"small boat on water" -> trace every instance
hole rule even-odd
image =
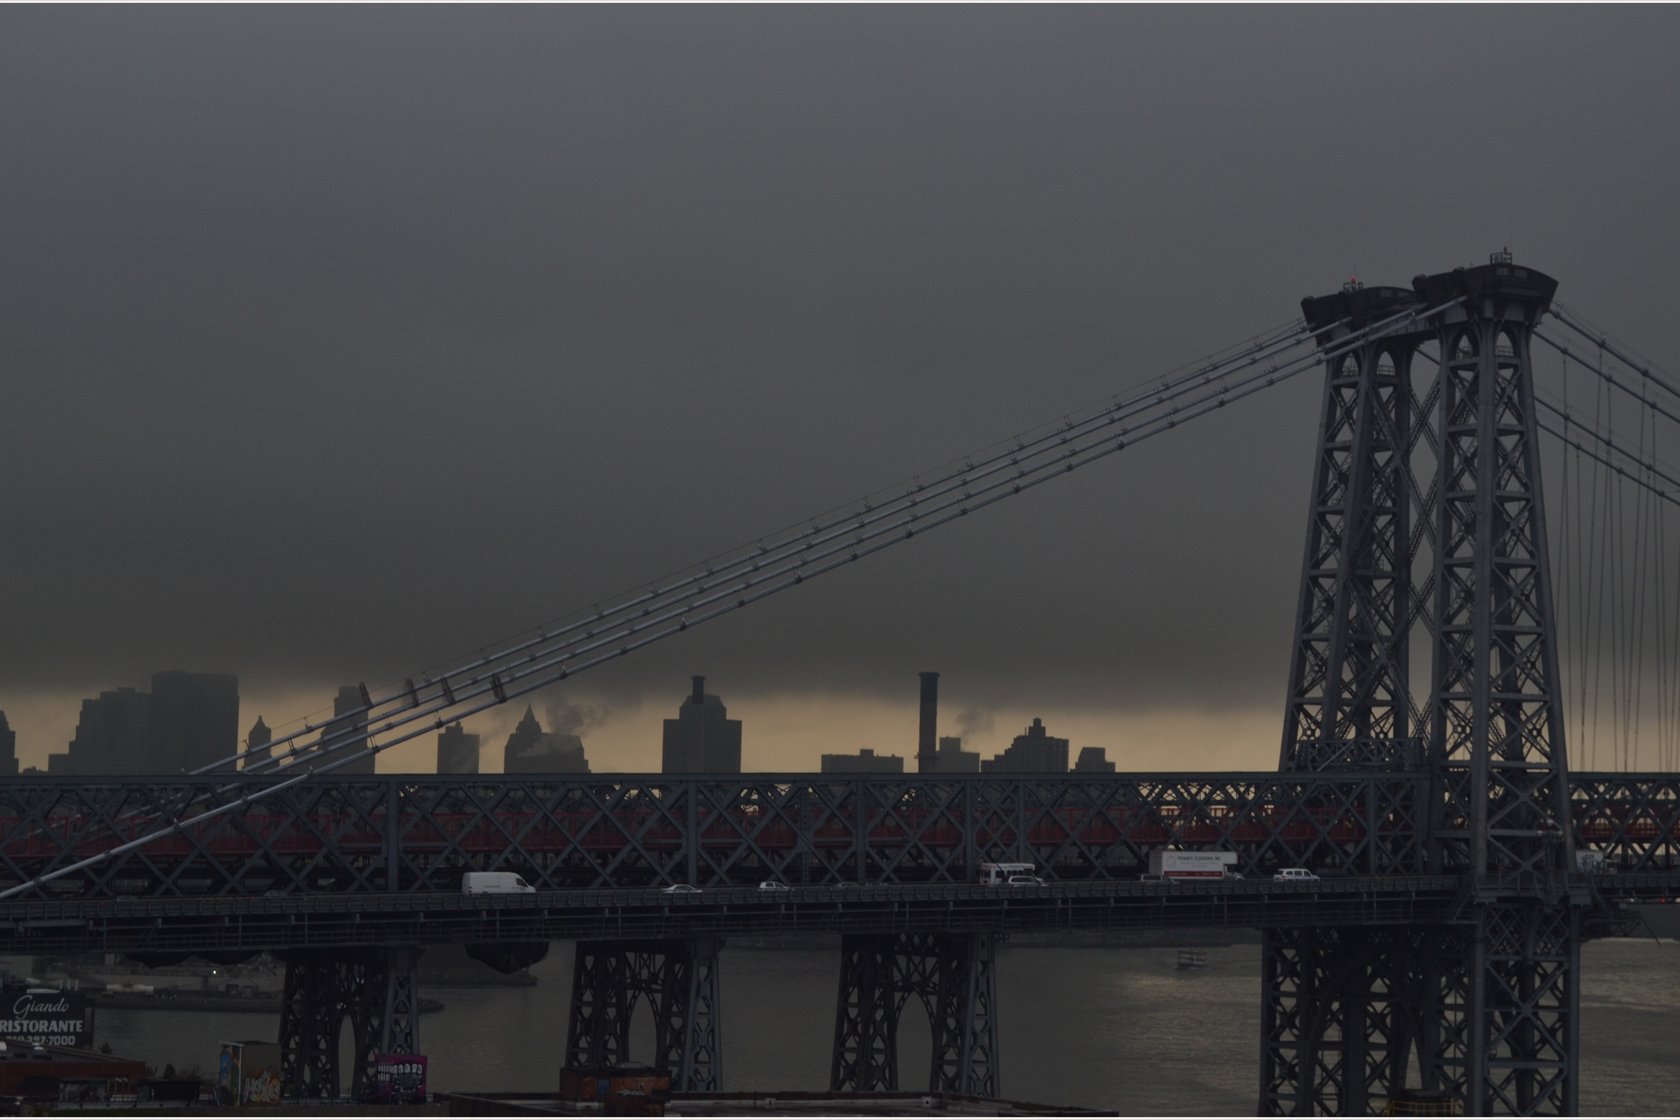
[[[1208,951],[1203,948],[1180,948],[1177,953],[1176,968],[1180,970],[1202,969],[1207,967],[1208,961]]]

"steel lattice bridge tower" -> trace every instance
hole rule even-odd
[[[381,1052],[418,1050],[416,961],[425,944],[456,941],[509,970],[538,958],[553,938],[577,941],[565,1061],[593,1067],[628,1059],[633,1015],[653,1015],[656,1057],[686,1090],[722,1088],[720,949],[736,933],[822,931],[842,939],[830,1083],[836,1091],[898,1089],[897,1025],[906,1006],[924,1009],[932,1026],[930,1089],[1000,1097],[995,946],[1011,932],[1226,924],[1262,929],[1260,1112],[1361,1115],[1407,1091],[1434,1093],[1472,1115],[1577,1113],[1581,941],[1626,926],[1621,903],[1680,897],[1680,776],[1569,773],[1536,433],[1531,342],[1557,283],[1499,253],[1487,265],[1417,277],[1410,288],[1357,286],[1303,301],[1304,319],[1197,369],[968,458],[943,475],[770,537],[438,674],[363,700],[363,708],[269,746],[260,767],[170,779],[0,783],[0,946],[12,952],[122,951],[152,957],[275,951],[288,963],[280,1031],[287,1096],[322,1099],[336,1093],[341,1025],[351,1020],[360,1084]],[[975,511],[1317,365],[1326,369],[1279,766],[1266,774],[833,777],[811,775],[363,778],[329,775],[345,763],[611,660]],[[1139,882],[1140,865],[1159,848],[1231,849],[1249,880],[1171,887]],[[976,886],[978,863],[1027,859],[1053,880],[1018,891]],[[537,893],[488,899],[461,895],[467,869],[523,873]],[[1270,881],[1288,865],[1334,873],[1315,887]],[[1577,848],[1615,859],[1623,873],[1597,876],[1577,867]]]
[[[1310,324],[1345,318],[1351,327],[1421,304],[1456,301],[1424,326],[1366,341],[1328,362],[1280,769],[1426,770],[1432,793],[1402,863],[1463,875],[1462,924],[1381,929],[1325,928],[1268,931],[1264,937],[1261,1109],[1270,1113],[1365,1114],[1404,1085],[1411,1066],[1425,1090],[1445,1091],[1471,1113],[1572,1114],[1578,1111],[1579,948],[1587,894],[1571,885],[1570,796],[1531,369],[1531,333],[1555,291],[1555,281],[1500,254],[1488,265],[1417,278],[1412,289],[1347,287],[1339,294],[1302,302]],[[1421,631],[1430,653],[1427,701],[1415,703],[1410,654]],[[1419,463],[1433,453],[1433,473],[1420,476]]]

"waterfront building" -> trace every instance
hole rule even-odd
[[[19,774],[19,765],[16,753],[16,732],[11,729],[3,711],[0,711],[0,777],[13,776]]]
[[[822,773],[883,773],[902,774],[904,770],[904,758],[896,755],[878,755],[872,748],[863,748],[856,754],[822,754],[820,766]]]
[[[1069,744],[1068,739],[1049,736],[1040,718],[1035,717],[1032,723],[1022,735],[1017,736],[1004,752],[982,764],[982,773],[1012,772],[1063,773],[1068,772]]]
[[[562,773],[590,773],[581,738],[577,735],[544,732],[530,705],[505,746],[503,773],[547,774]]]
[[[718,696],[704,693],[704,676],[694,676],[691,694],[680,707],[677,718],[664,720],[662,772],[668,774],[695,773],[718,774],[737,774],[741,773],[742,721],[728,719],[726,707]]]
[[[438,736],[435,772],[439,774],[479,774],[480,735],[465,732],[462,723],[456,722],[440,732]]]

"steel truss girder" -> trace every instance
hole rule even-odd
[[[1609,867],[1621,871],[1664,871],[1680,867],[1680,776],[1669,774],[1609,774],[1576,772],[1571,775],[1571,797],[1572,835],[1577,847],[1602,852]]]
[[[345,1018],[350,1018],[354,1040],[355,1065],[351,1092],[358,1099],[371,1087],[378,1057],[386,1053],[418,1053],[418,1015],[417,966],[420,948],[400,946],[381,949],[332,952],[293,952],[285,955],[286,967],[280,1025],[282,1095],[289,1099],[333,1099],[341,1094],[339,1040]]]
[[[571,1068],[591,1069],[629,1063],[631,1022],[638,1003],[646,1003],[653,1017],[655,1044],[654,1064],[671,1070],[673,1088],[685,1092],[715,1092],[721,1089],[721,994],[718,955],[724,942],[717,938],[628,941],[580,941],[576,945],[565,1063]]]
[[[1361,755],[1362,741],[1346,740],[1345,771],[1247,774],[832,779],[809,775],[754,775],[724,780],[578,776],[536,782],[524,776],[334,778],[288,790],[35,889],[32,897],[101,900],[304,892],[457,891],[465,869],[515,870],[544,890],[633,888],[688,881],[706,887],[776,878],[790,884],[968,882],[981,860],[1028,859],[1057,879],[1129,879],[1139,873],[1151,850],[1165,846],[1235,849],[1246,873],[1299,864],[1378,874],[1421,872],[1426,794],[1413,776]],[[34,777],[0,785],[0,890],[76,861],[161,814],[179,817],[210,796],[232,796],[265,779],[237,777],[221,792],[205,781],[133,779],[107,783]],[[1574,844],[1600,851],[1625,871],[1680,869],[1680,775],[1590,773],[1570,777]],[[1454,871],[1469,857],[1462,845],[1441,850],[1439,870]]]
[[[928,1090],[993,1098],[1000,1096],[995,936],[987,934],[868,934],[843,936],[830,1086],[834,1092],[879,1092],[899,1089],[898,1024],[904,1006],[914,996],[929,1016],[931,1038]]]
[[[968,882],[982,860],[1030,859],[1059,879],[1134,878],[1157,847],[1232,847],[1254,871],[1303,863],[1364,873],[1415,871],[1420,789],[1406,773],[1343,773],[879,778],[757,775],[728,779],[671,779],[630,776],[329,779],[298,785],[37,888],[36,898],[64,894],[93,899],[311,892],[456,891],[467,870],[512,870],[545,890],[638,888],[687,881],[703,887],[772,879],[801,884]],[[0,786],[0,890],[66,866],[166,813],[176,818],[216,798],[236,798],[265,779],[236,776],[215,783],[136,779],[110,785],[37,779]]]

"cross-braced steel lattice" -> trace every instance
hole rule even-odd
[[[1408,674],[1408,640],[1417,598],[1412,582],[1413,526],[1422,498],[1412,464],[1421,428],[1410,369],[1420,334],[1381,335],[1328,360],[1291,669],[1280,770],[1313,771],[1416,767],[1420,763]],[[1302,302],[1308,325],[1329,330],[1321,344],[1331,348],[1353,329],[1417,306],[1417,295],[1404,289],[1350,287],[1335,295]]]
[[[1330,362],[1294,652],[1282,769],[1416,767],[1421,734],[1430,789],[1417,855],[1432,869],[1467,876],[1458,927],[1370,931],[1330,928],[1269,931],[1263,948],[1262,1112],[1358,1114],[1405,1090],[1415,1068],[1418,1089],[1449,1092],[1467,1112],[1560,1113],[1575,1111],[1576,978],[1585,889],[1571,878],[1570,830],[1575,813],[1595,814],[1605,799],[1572,806],[1563,737],[1529,355],[1530,330],[1547,307],[1556,283],[1501,256],[1486,266],[1416,279],[1415,296],[1391,288],[1304,301],[1309,321],[1334,309],[1358,322],[1377,306],[1419,299],[1430,308],[1452,303],[1432,324],[1438,352],[1431,425],[1407,373],[1422,337],[1373,341]],[[1407,647],[1416,623],[1431,635],[1431,686],[1424,720],[1410,690]],[[1438,457],[1431,488],[1422,491],[1412,464],[1421,433]],[[1434,562],[1428,585],[1415,587],[1411,566],[1426,539]]]
[[[1340,739],[1328,753],[1345,768],[1255,773],[1029,776],[890,776],[764,775],[695,779],[648,776],[387,776],[305,782],[34,887],[16,899],[181,900],[184,913],[198,896],[260,897],[277,892],[401,895],[431,891],[458,892],[466,870],[513,870],[541,890],[634,889],[688,882],[706,888],[776,879],[790,885],[968,883],[979,861],[1030,860],[1050,878],[1133,881],[1162,846],[1235,850],[1245,875],[1300,865],[1367,875],[1417,872],[1429,771],[1396,769],[1396,739]],[[275,779],[234,774],[213,782],[173,778],[40,778],[0,785],[0,890],[60,870],[163,817],[186,817],[196,806],[245,797]],[[1680,779],[1671,774],[1574,774],[1570,780],[1576,844],[1604,852],[1622,870],[1680,869]]]
[[[899,1089],[898,1026],[902,1010],[912,996],[920,1001],[930,1020],[931,1044],[929,1090],[994,1098],[1000,1094],[994,936],[987,934],[870,934],[843,936],[830,1088],[842,1092],[893,1091]]]
[[[296,952],[287,956],[280,1025],[282,1094],[289,1099],[331,1099],[341,1094],[339,1041],[344,1020],[349,1017],[355,1042],[352,1094],[359,1099],[372,1084],[377,1060],[381,1054],[418,1052],[418,1000],[416,974],[420,950],[409,946],[382,949],[330,952]]]
[[[597,1069],[630,1062],[630,1027],[637,1004],[645,1002],[653,1016],[655,1064],[671,1071],[673,1088],[684,1092],[716,1092],[721,1086],[721,1044],[719,952],[724,942],[716,938],[577,942],[565,1064],[576,1069]]]
[[[1421,772],[1423,757],[1409,675],[1409,645],[1413,622],[1422,614],[1412,572],[1427,500],[1414,468],[1420,438],[1428,435],[1410,371],[1421,333],[1377,337],[1328,360],[1279,770],[1310,773],[1336,769]],[[1407,971],[1406,936],[1399,931],[1344,928],[1281,928],[1262,933],[1262,1034],[1260,1108],[1263,1113],[1362,1114],[1404,1080],[1412,984]],[[1328,349],[1347,331],[1419,304],[1415,293],[1399,288],[1365,288],[1350,284],[1335,295],[1302,301],[1308,324],[1330,330],[1322,342]],[[1414,830],[1388,855],[1394,864],[1416,870],[1423,865],[1422,819],[1414,819]]]

